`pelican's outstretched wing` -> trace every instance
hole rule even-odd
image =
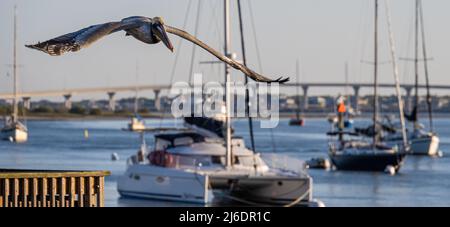
[[[183,30],[173,27],[165,25],[165,28],[168,33],[171,33],[189,41],[199,46],[215,56],[220,60],[226,63],[234,68],[243,72],[247,76],[256,81],[260,82],[264,82],[268,83],[275,82],[283,83],[289,81],[289,78],[284,78],[280,77],[275,80],[270,79],[255,72],[242,64],[239,63],[234,60],[227,57],[222,54],[216,50],[207,45],[195,37]]]
[[[25,45],[27,47],[39,50],[53,56],[58,56],[66,52],[70,51],[74,52],[86,47],[103,37],[117,31],[128,29],[134,26],[139,26],[138,21],[134,24],[118,22],[111,22],[102,24],[94,25],[88,27],[75,32],[63,35],[49,40],[44,42],[40,42],[34,45]]]

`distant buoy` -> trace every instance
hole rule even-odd
[[[437,153],[438,158],[439,157],[443,157],[444,155],[444,153],[443,152],[439,150]]]
[[[118,154],[114,152],[114,153],[111,154],[111,160],[114,161],[120,160],[119,159],[119,158]]]
[[[10,142],[14,142],[14,138],[11,136],[8,137],[8,138]]]
[[[87,129],[85,129],[84,132],[84,138],[87,139],[89,138],[89,133]]]
[[[386,172],[391,175],[395,175],[396,173],[396,171],[394,167],[390,165],[388,165],[385,170],[385,172]]]

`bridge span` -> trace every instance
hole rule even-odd
[[[108,87],[86,88],[67,89],[61,90],[33,91],[23,92],[18,94],[18,97],[23,99],[24,107],[30,107],[30,99],[36,97],[53,97],[57,96],[64,97],[65,101],[65,107],[71,109],[71,99],[73,95],[82,94],[107,93],[109,100],[109,106],[110,110],[115,110],[115,102],[114,98],[116,93],[121,92],[152,90],[155,94],[155,107],[160,110],[160,91],[170,89],[172,85],[139,85],[137,86],[126,86]],[[354,104],[355,109],[358,110],[358,102],[360,94],[360,89],[364,87],[373,87],[373,83],[349,83],[327,82],[313,82],[311,83],[288,83],[280,85],[283,87],[301,87],[303,91],[303,108],[308,110],[308,92],[310,87],[344,87],[353,88]],[[406,92],[406,101],[407,109],[409,109],[411,105],[411,93],[414,88],[414,84],[402,84],[401,86]],[[437,89],[450,89],[450,85],[440,85],[434,84],[429,87],[434,90]],[[0,93],[0,99],[11,99],[15,96],[11,93]],[[396,84],[380,83],[378,86],[382,88],[394,88]],[[420,84],[418,88],[423,89],[427,86]]]

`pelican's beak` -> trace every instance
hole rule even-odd
[[[173,52],[174,49],[172,44],[170,40],[167,35],[166,31],[163,24],[159,24],[154,26],[156,27],[155,31],[155,35],[164,43],[167,48]]]

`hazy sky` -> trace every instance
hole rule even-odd
[[[86,49],[59,57],[52,57],[40,52],[25,48],[24,44],[42,41],[95,24],[118,20],[133,15],[139,15],[151,17],[162,16],[167,24],[182,28],[189,0],[70,0],[0,0],[0,93],[11,91],[12,79],[6,75],[12,70],[6,65],[12,63],[13,32],[13,5],[17,4],[19,17],[18,28],[19,62],[23,65],[20,69],[21,89],[25,91],[87,87],[95,87],[132,85],[136,83],[136,66],[138,61],[139,69],[139,84],[171,84],[170,77],[176,55],[162,45],[148,45],[140,42],[131,37],[125,37],[123,32],[118,32],[103,39]],[[361,64],[361,60],[373,60],[373,0],[251,0],[264,74],[272,77],[281,76],[288,76],[295,82],[295,62],[298,57],[301,63],[301,80],[308,82],[345,82],[344,63],[348,60],[350,67],[349,80],[357,82],[372,82],[372,65]],[[429,57],[435,58],[429,65],[432,84],[450,84],[450,63],[450,29],[447,25],[450,21],[450,0],[423,0]],[[395,0],[390,2],[398,55],[402,57],[413,57],[413,32],[414,0]],[[198,37],[215,48],[223,51],[223,17],[223,0],[202,0],[201,16]],[[192,49],[192,45],[184,42],[182,48],[178,49],[179,38],[169,35],[180,55],[174,81],[187,80]],[[249,65],[258,72],[255,44],[250,19],[249,0],[243,0],[243,7]],[[198,65],[199,61],[214,60],[211,56],[197,48],[194,72],[202,72],[211,80],[222,80],[223,65]],[[389,60],[387,27],[385,17],[384,0],[380,0],[380,61]],[[240,55],[240,49],[236,13],[235,1],[231,1],[232,5],[233,40],[232,49]],[[413,64],[408,62],[400,62],[401,81],[408,83],[413,83]],[[198,0],[192,0],[186,30],[193,34]],[[392,66],[387,64],[380,66],[380,82],[393,82]],[[314,88],[310,90],[310,94],[327,94],[330,90]],[[239,72],[233,71],[235,78],[243,78]],[[333,94],[344,90],[333,89]],[[363,93],[371,92],[367,88]]]

